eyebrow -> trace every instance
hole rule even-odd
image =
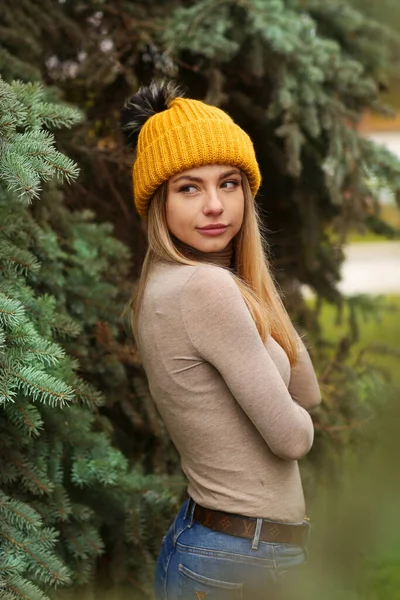
[[[181,176],[171,180],[172,181],[170,182],[174,184],[183,179],[191,181],[200,182],[200,183],[204,181],[201,177],[199,177],[188,175],[181,175]],[[218,180],[219,180],[235,174],[237,175],[241,175],[240,171],[237,169],[233,169],[223,173],[222,172],[218,178]]]

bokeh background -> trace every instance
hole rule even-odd
[[[294,323],[306,339],[318,375],[323,399],[321,407],[314,411],[315,444],[301,466],[312,531],[309,562],[292,598],[356,600],[400,600],[400,540],[398,454],[400,368],[400,7],[395,0],[134,0],[2,0],[0,17],[0,599],[9,600],[61,598],[151,599],[154,566],[163,536],[186,492],[178,457],[154,405],[124,309],[137,280],[146,248],[144,226],[133,207],[131,173],[133,155],[123,146],[118,114],[127,97],[154,78],[173,78],[183,86],[187,95],[223,107],[253,137],[264,183],[257,198],[267,233],[271,268]]]

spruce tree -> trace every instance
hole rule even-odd
[[[78,175],[77,165],[57,150],[50,128],[70,127],[81,119],[78,111],[62,104],[47,102],[45,90],[40,84],[7,83],[0,79],[0,263],[0,366],[0,596],[5,599],[42,599],[54,596],[54,588],[59,586],[80,587],[80,594],[96,590],[94,579],[98,557],[107,550],[106,571],[116,583],[131,577],[133,594],[144,598],[150,593],[152,572],[159,539],[170,517],[172,500],[162,477],[146,476],[138,460],[133,467],[112,442],[111,429],[105,416],[99,414],[99,408],[105,401],[105,395],[80,375],[80,359],[84,364],[91,353],[97,353],[97,364],[108,378],[120,385],[127,376],[113,354],[112,341],[118,334],[121,299],[115,280],[127,272],[129,255],[126,248],[112,237],[110,225],[97,225],[89,211],[71,213],[64,206],[55,180],[73,181]],[[93,338],[97,330],[102,343]]]
[[[53,85],[45,89],[49,97],[58,98],[58,88],[63,88],[62,93],[73,104],[78,104],[86,113],[86,119],[71,130],[57,132],[58,147],[78,162],[81,168],[79,182],[63,189],[64,204],[75,209],[84,207],[93,211],[94,219],[103,223],[112,222],[115,226],[115,235],[130,246],[132,258],[129,270],[122,270],[122,260],[113,260],[113,268],[103,270],[101,279],[115,285],[121,300],[100,311],[100,321],[95,323],[89,308],[88,295],[96,296],[92,275],[99,270],[94,264],[95,256],[85,253],[84,243],[75,241],[70,235],[69,211],[62,220],[56,214],[59,203],[51,200],[51,194],[42,195],[41,201],[33,206],[35,218],[42,219],[44,215],[51,228],[58,232],[62,239],[68,238],[69,249],[75,253],[79,243],[81,262],[89,265],[93,272],[87,279],[87,287],[81,286],[81,297],[78,301],[71,286],[52,288],[50,292],[79,310],[73,313],[87,332],[86,342],[97,347],[91,351],[67,340],[69,351],[80,359],[80,367],[85,377],[101,388],[106,397],[106,403],[101,409],[102,416],[108,420],[114,442],[131,460],[143,459],[148,471],[160,473],[168,472],[179,478],[179,465],[176,452],[155,409],[140,362],[127,334],[128,323],[110,329],[108,315],[115,319],[130,294],[145,252],[145,237],[130,200],[129,178],[124,167],[132,160],[122,153],[121,146],[113,157],[108,151],[116,146],[109,134],[109,109],[115,115],[109,98],[104,98],[104,108],[100,107],[97,96],[98,84],[94,83],[91,101],[85,94],[94,75],[104,83],[109,77],[114,78],[114,70],[103,50],[96,54],[95,49],[102,40],[97,37],[99,25],[97,11],[88,6],[70,2],[63,6],[50,0],[35,3],[28,0],[18,5],[11,0],[5,0],[0,15],[0,25],[2,32],[0,43],[0,71],[8,81],[16,78],[26,81],[39,78]],[[92,55],[84,75],[77,72],[77,54],[82,58],[88,53],[89,45]],[[149,9],[161,13],[155,2]],[[91,179],[91,190],[85,183]],[[61,223],[66,230],[60,231]]]

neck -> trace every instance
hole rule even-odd
[[[171,234],[174,243],[178,250],[186,257],[199,262],[208,262],[216,265],[217,266],[228,268],[233,266],[233,243],[232,239],[225,248],[221,250],[213,252],[203,252],[183,242]]]

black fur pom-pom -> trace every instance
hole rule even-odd
[[[133,95],[126,101],[121,113],[120,123],[127,145],[132,148],[136,148],[139,135],[141,129],[147,120],[156,113],[161,112],[167,109],[171,101],[175,98],[184,96],[182,90],[172,81],[163,80],[159,82],[154,81],[148,86],[143,86]]]

